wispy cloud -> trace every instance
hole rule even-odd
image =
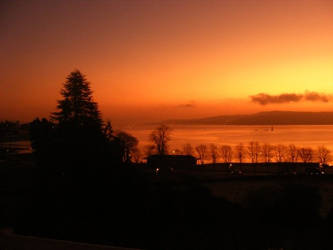
[[[181,104],[176,107],[180,108],[194,108],[197,106],[193,103],[187,103],[185,104]]]
[[[307,91],[303,94],[289,93],[285,93],[278,95],[270,95],[266,93],[260,93],[256,95],[250,96],[252,102],[257,103],[261,105],[276,104],[288,103],[293,102],[309,101],[316,102],[327,102],[332,101],[332,96],[320,93]]]

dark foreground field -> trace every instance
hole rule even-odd
[[[331,235],[333,228],[333,175],[315,176],[298,175],[294,176],[231,176],[214,169],[201,169],[167,175],[154,176],[141,165],[141,168],[125,167],[121,168],[79,169],[63,172],[52,171],[47,168],[36,168],[32,156],[26,155],[0,162],[1,228],[12,228],[14,234],[106,245],[150,249],[332,249],[333,243]],[[10,240],[2,240],[0,249],[15,249]]]

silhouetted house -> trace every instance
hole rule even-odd
[[[179,169],[191,169],[195,167],[197,160],[195,157],[188,155],[152,155],[148,157],[147,158],[147,165],[152,168],[155,169],[159,169],[160,171],[171,170],[171,171]]]

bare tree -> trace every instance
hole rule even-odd
[[[137,150],[137,146],[139,142],[137,138],[123,131],[119,131],[115,134],[118,139],[120,145],[122,161],[125,163],[128,162],[126,163],[130,162],[133,154],[133,152]]]
[[[276,162],[282,162],[286,160],[287,147],[285,145],[279,144],[274,147],[274,155]]]
[[[258,161],[260,153],[261,149],[260,151],[260,146],[258,142],[251,141],[250,143],[249,141],[249,144],[247,148],[248,150],[248,154],[250,159],[252,163],[258,163]]]
[[[313,152],[312,148],[307,148],[303,147],[298,149],[298,154],[302,161],[305,163],[311,162],[313,157]]]
[[[319,162],[323,164],[327,164],[327,163],[330,159],[331,158],[330,155],[330,150],[328,149],[324,146],[319,146],[318,149],[318,154]]]
[[[207,157],[207,146],[205,144],[201,144],[195,147],[195,148],[198,155],[199,161],[200,159],[201,164],[204,164],[204,161]]]
[[[288,161],[293,163],[296,162],[297,162],[298,155],[298,151],[296,146],[294,144],[290,144],[288,147],[287,152],[288,157]]]
[[[273,155],[273,146],[269,144],[265,143],[261,148],[262,158],[263,156],[263,161],[267,163],[271,162]]]
[[[239,143],[239,144],[235,146],[236,155],[239,162],[240,163],[242,163],[245,155],[245,151],[244,146],[242,143]]]
[[[211,144],[209,145],[211,158],[212,159],[212,163],[215,164],[217,162],[218,154],[218,148],[215,144]]]
[[[221,155],[222,158],[224,163],[230,163],[232,160],[232,150],[231,146],[227,145],[222,145],[220,149]]]
[[[141,152],[139,148],[135,148],[132,153],[132,159],[133,159],[135,163],[139,163],[141,160],[142,156]]]
[[[255,148],[254,143],[252,140],[247,147],[247,151],[249,158],[253,164],[255,161]]]
[[[194,153],[194,150],[191,144],[188,143],[184,145],[183,148],[183,154],[186,155],[192,155],[193,157]]]
[[[171,129],[166,125],[162,124],[153,131],[152,132],[150,136],[152,141],[154,144],[156,148],[156,150],[159,155],[163,155],[168,154],[168,142],[170,141],[170,137]]]

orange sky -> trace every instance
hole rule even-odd
[[[27,121],[37,116],[48,116],[55,108],[61,86],[69,72],[77,68],[81,70],[92,84],[95,100],[99,103],[104,118],[117,122],[140,120],[146,121],[182,117],[197,117],[224,114],[256,112],[266,110],[332,110],[333,102],[326,103],[303,101],[297,103],[260,105],[252,102],[249,96],[264,92],[273,95],[311,91],[333,95],[333,0],[267,1],[263,0],[197,1],[86,1],[44,1],[35,1],[1,1],[0,6],[0,87],[0,119],[18,119]]]

